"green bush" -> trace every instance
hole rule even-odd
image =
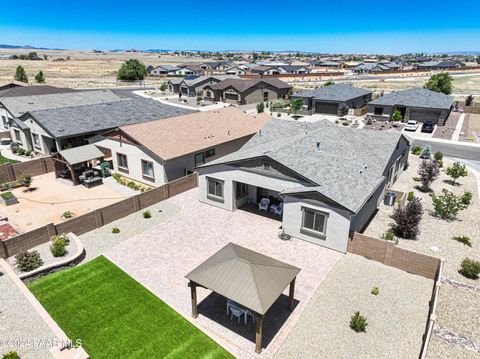
[[[460,211],[466,209],[470,205],[472,198],[471,192],[466,191],[462,196],[458,196],[451,192],[445,189],[442,190],[443,195],[437,196],[435,194],[431,194],[433,204],[436,215],[443,219],[448,221],[455,220],[457,216]]]
[[[411,202],[414,198],[414,193],[415,192],[412,191],[408,192],[407,197],[407,201]]]
[[[31,251],[23,251],[16,255],[15,258],[16,261],[15,264],[22,272],[28,272],[38,268],[43,265],[43,261],[40,256],[39,252],[35,250]]]
[[[478,279],[480,272],[480,261],[474,260],[467,258],[466,258],[462,261],[461,265],[460,274],[461,274],[467,278],[472,279]]]
[[[386,231],[386,232],[382,234],[381,238],[388,241],[394,241],[395,237],[393,230],[391,228]]]
[[[453,165],[446,168],[446,174],[453,179],[452,184],[454,185],[456,184],[456,180],[461,177],[465,177],[468,175],[468,171],[466,170],[466,166],[459,163],[460,162],[455,162]]]
[[[20,358],[17,352],[15,352],[11,351],[11,352],[6,353],[2,355],[2,359],[18,359]]]
[[[258,104],[257,103],[256,110],[257,108],[257,113],[263,113],[265,108],[264,105],[264,103],[262,102]]]
[[[439,151],[437,151],[436,153],[435,151],[434,158],[436,161],[440,161],[443,160],[443,153]]]
[[[11,199],[15,197],[12,192],[3,192],[5,193],[1,193],[0,195],[2,199],[7,200]]]
[[[152,217],[150,216],[152,216],[150,211],[146,210],[148,211],[143,212],[143,217],[147,219],[150,218]]]
[[[61,240],[65,242],[67,246],[70,242],[70,240],[67,234],[63,233],[61,234],[52,236],[51,239],[52,242],[56,240]]]
[[[420,155],[420,154],[422,150],[420,146],[416,145],[413,145],[411,149],[411,153],[415,155]]]
[[[412,181],[419,182],[421,181],[420,177],[413,177],[412,179],[414,180]]]
[[[277,117],[281,117],[281,113],[277,113]]]
[[[70,218],[72,217],[72,213],[70,211],[66,211],[63,213],[63,217],[66,218]]]
[[[361,316],[359,311],[357,311],[352,315],[350,323],[350,328],[356,332],[365,332],[366,330],[367,325],[368,325],[365,317]]]
[[[112,176],[112,178],[116,180],[117,182],[120,181],[121,177],[121,175],[117,173],[113,173]]]
[[[371,294],[375,295],[376,297],[379,293],[379,287],[373,287],[371,291]]]
[[[117,227],[113,227],[112,229],[112,233],[115,234],[116,234],[120,233],[120,229]]]
[[[67,244],[65,240],[64,239],[57,236],[55,236],[52,241],[52,245],[50,246],[50,250],[53,256],[56,257],[60,257],[64,256],[67,252],[66,248]]]
[[[470,247],[472,247],[471,240],[468,236],[454,236],[456,237],[452,237],[451,239],[461,243]]]
[[[31,186],[32,180],[32,176],[28,174],[25,174],[21,176],[19,180],[22,185],[28,188]]]

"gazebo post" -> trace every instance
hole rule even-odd
[[[291,312],[293,309],[294,298],[295,286],[295,282],[296,276],[290,283],[289,290],[288,307],[288,308]]]
[[[256,343],[255,352],[257,353],[261,353],[262,349],[263,335],[263,329],[264,315],[259,315],[256,319]]]
[[[191,289],[191,294],[192,312],[192,317],[197,319],[198,315],[197,302],[196,285],[193,281],[190,281],[189,285]]]

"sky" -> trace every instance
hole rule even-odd
[[[77,1],[22,1],[0,0],[0,44],[6,44],[86,50],[130,49],[229,50],[254,50],[277,51],[287,50],[329,53],[379,53],[398,54],[412,52],[425,52],[480,51],[480,0],[463,0],[459,3],[443,0],[363,1],[354,0],[332,1],[317,0],[301,2],[280,0],[204,1],[180,0],[140,2],[119,0],[93,1],[89,0]]]

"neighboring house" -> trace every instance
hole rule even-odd
[[[414,120],[422,122],[429,121],[439,125],[443,125],[448,117],[453,103],[453,97],[440,93],[421,88],[413,88],[405,90],[396,91],[378,98],[372,101],[368,105],[368,115],[374,118],[384,120],[389,120],[394,112],[398,110],[401,114],[405,121]]]
[[[31,110],[20,117],[20,123],[25,127],[20,129],[27,140],[20,143],[23,148],[44,154],[50,154],[66,148],[80,146],[87,143],[88,138],[112,129],[129,124],[144,122],[191,113],[193,111],[182,108],[170,106],[151,99],[142,99],[124,99],[120,101],[38,110]]]
[[[210,84],[204,87],[204,95],[205,99],[217,102],[219,101],[237,104],[249,104],[269,101],[273,100],[286,98],[291,88],[293,87],[282,81],[274,78],[270,78],[266,79],[243,80],[239,79],[228,79],[218,83],[210,85]]]
[[[343,84],[335,84],[329,86],[321,87],[317,89],[295,94],[291,96],[292,100],[299,98],[303,98],[306,109],[315,113],[319,113],[337,115],[342,115],[342,109],[346,106],[350,109],[360,108],[366,105],[372,98],[372,91]]]
[[[213,75],[209,76],[192,76],[187,77],[181,82],[179,86],[179,90],[182,95],[189,96],[196,96],[199,94],[201,95],[205,86],[216,83],[220,82],[227,79],[239,79],[239,77],[234,75]]]
[[[178,93],[180,90],[180,85],[184,79],[180,78],[175,78],[171,79],[166,82],[168,89],[169,92]]]
[[[223,71],[231,67],[231,62],[229,61],[221,60],[223,61],[206,62],[200,65],[201,68],[208,72],[212,72],[219,71],[217,72]]]
[[[0,91],[1,91],[15,87],[25,87],[29,85],[26,83],[14,80],[12,81],[8,82],[0,85]]]
[[[295,65],[286,65],[284,66],[280,66],[276,67],[280,74],[305,74],[310,72],[309,68],[305,66]]]
[[[125,126],[89,140],[106,153],[110,153],[113,163],[113,170],[133,180],[151,185],[158,186],[191,173],[199,166],[240,149],[246,142],[270,120],[270,116],[265,113],[253,116],[233,107],[217,110],[200,112],[139,124]]]
[[[353,231],[361,232],[377,209],[384,197],[385,189],[391,187],[407,163],[409,151],[409,141],[398,131],[372,131],[341,127],[325,120],[314,123],[300,124],[296,122],[274,119],[238,151],[199,167],[199,183],[200,201],[231,211],[247,206],[258,211],[258,203],[264,198],[277,205],[283,203],[282,231],[288,235],[346,253],[349,234]]]
[[[449,69],[460,68],[465,67],[464,63],[454,60],[442,60],[440,61],[430,61],[422,63],[417,64],[416,68],[420,69],[429,70],[444,70]]]
[[[38,93],[39,89],[33,89],[38,86],[15,88],[11,90],[21,89],[33,91],[36,91],[34,95],[4,97],[0,97],[0,114],[2,117],[2,124],[7,121],[12,141],[16,142],[22,147],[27,150],[32,150],[32,138],[28,126],[22,121],[21,116],[29,111],[43,110],[50,109],[73,106],[94,104],[108,102],[119,101],[121,98],[109,90],[89,91],[80,91],[39,86],[42,92]]]
[[[177,71],[180,70],[178,67],[170,65],[162,65],[156,67],[149,72],[150,75],[155,76],[163,76],[176,74]]]
[[[253,67],[251,68],[251,72],[252,74],[263,75],[275,75],[280,73],[280,72],[276,67],[270,66],[261,65],[259,66]]]
[[[226,70],[225,69],[225,74],[228,75],[244,75],[247,73],[246,69],[242,68],[239,67],[239,66],[235,66],[230,68]]]
[[[398,64],[390,63],[363,63],[351,69],[355,73],[363,74],[374,73],[388,71],[400,68]]]
[[[200,75],[204,73],[203,69],[199,66],[194,65],[191,65],[187,66],[179,66],[179,68],[176,72],[175,70],[175,75],[185,75],[183,76],[190,75]]]

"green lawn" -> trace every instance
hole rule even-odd
[[[0,165],[3,164],[9,163],[14,164],[19,162],[20,161],[13,160],[6,158],[0,153]]]
[[[107,259],[101,256],[83,265],[43,277],[29,284],[30,289],[54,319],[71,339],[82,339],[83,346],[93,359],[104,358],[233,358],[230,354],[215,342]]]

